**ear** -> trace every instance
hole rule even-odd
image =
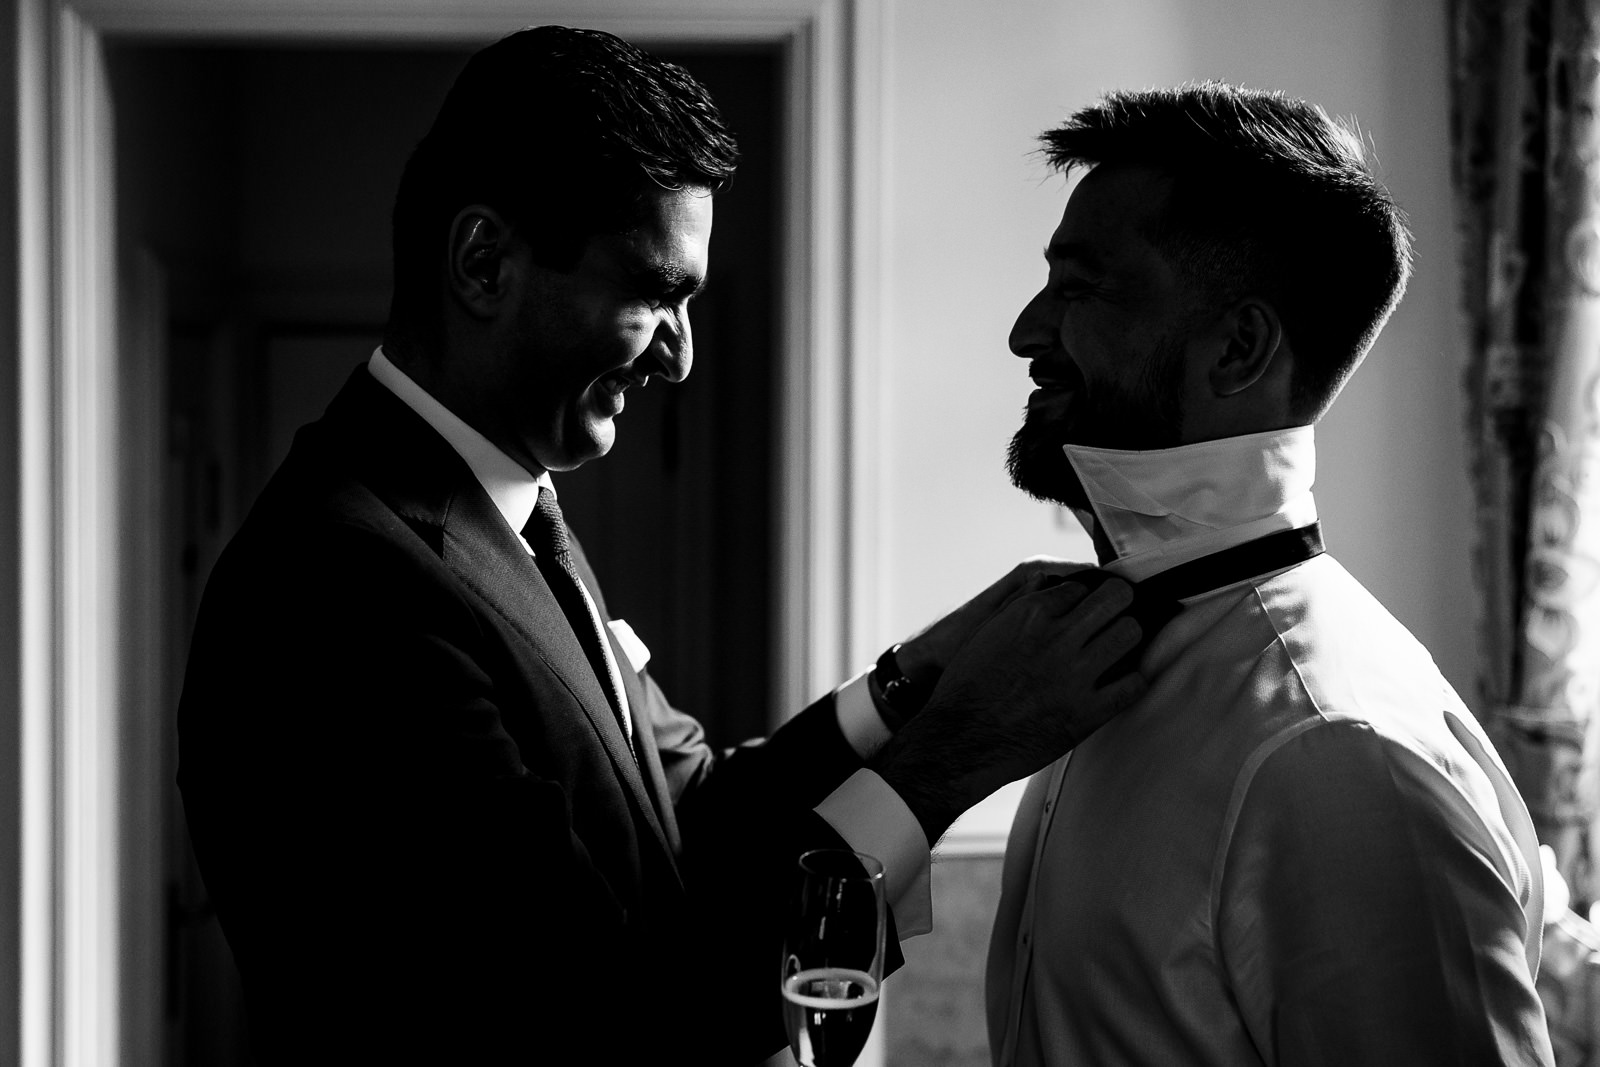
[[[1215,395],[1222,397],[1232,396],[1247,390],[1261,379],[1284,352],[1281,320],[1272,305],[1258,298],[1240,299],[1222,318],[1221,352],[1208,370],[1209,383]]]
[[[503,304],[516,267],[508,257],[511,241],[511,230],[495,209],[480,205],[470,205],[457,213],[450,226],[447,265],[449,290],[469,316],[480,319],[490,319],[496,316]]]

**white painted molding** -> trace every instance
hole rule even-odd
[[[369,42],[487,41],[521,25],[555,21],[599,27],[652,44],[707,40],[777,44],[785,56],[789,133],[784,164],[786,261],[782,386],[779,640],[777,708],[792,711],[871,658],[881,598],[876,480],[880,265],[881,0],[605,0],[601,3],[404,0],[19,0],[19,97],[21,586],[23,799],[21,1018],[23,1067],[154,1063],[155,1049],[126,1047],[123,1037],[154,1033],[147,1021],[122,1019],[122,960],[141,960],[149,946],[129,948],[123,939],[156,936],[118,923],[151,888],[125,885],[141,872],[119,850],[119,800],[150,766],[117,761],[128,704],[126,629],[137,616],[125,593],[141,564],[121,554],[129,517],[118,460],[119,434],[149,424],[151,393],[119,389],[113,190],[114,145],[103,55],[104,40],[250,40]]]
[[[813,414],[815,404],[813,371],[803,354],[817,351],[815,316],[810,303],[789,299],[781,306],[780,363],[776,377],[779,415],[786,428],[775,457],[779,487],[775,516],[778,602],[773,611],[775,643],[778,653],[769,714],[776,723],[803,706],[811,692],[828,683],[815,680],[815,649],[825,644],[815,619],[811,561],[816,559],[819,522],[811,507],[815,503],[810,462],[819,425]],[[810,133],[817,92],[802,73],[813,69],[814,34],[796,33],[783,47],[784,158],[779,162],[789,193],[782,206],[783,279],[814,279],[817,249],[803,238],[817,215],[817,192],[810,167],[814,137]]]
[[[803,539],[783,547],[784,610],[791,623],[780,640],[780,716],[792,713],[840,682],[846,673],[848,582],[843,488],[848,481],[844,352],[849,276],[846,165],[848,26],[836,3],[820,4],[814,20],[792,43],[790,91],[803,88],[804,96],[789,103],[789,170],[799,178],[789,189],[805,189],[804,200],[788,204],[786,234],[791,277],[803,279],[810,300],[794,302],[790,310],[792,348],[783,357],[788,426],[801,429],[782,446],[788,465],[779,530],[804,531]]]
[[[768,42],[812,24],[830,0],[629,0],[585,3],[568,0],[471,0],[449,4],[433,0],[218,0],[76,0],[71,7],[101,34],[149,39],[215,38],[261,40],[444,41],[462,38],[488,40],[521,27],[552,22],[601,28],[636,41],[671,41]]]
[[[59,605],[58,780],[59,1044],[60,1062],[69,1065],[114,1063],[119,1053],[120,957],[119,771],[117,753],[123,710],[120,665],[122,615],[117,414],[119,404],[114,336],[116,312],[109,89],[98,35],[69,8],[60,8],[56,28],[55,266],[59,299],[55,319],[58,384]]]
[[[58,824],[55,721],[56,669],[55,423],[52,320],[54,297],[50,250],[52,240],[50,22],[47,0],[19,0],[17,8],[18,346],[18,638],[21,771],[19,882],[20,894],[19,1029],[21,1067],[54,1067],[56,1042],[57,906],[56,828]]]
[[[887,124],[886,62],[887,34],[885,4],[874,2],[853,5],[849,172],[851,183],[850,262],[851,274],[848,357],[841,361],[847,373],[848,392],[846,402],[850,447],[844,462],[848,472],[843,524],[848,562],[846,572],[849,621],[846,660],[855,670],[873,663],[882,649],[883,612],[889,596],[889,571],[884,554],[890,525],[880,481],[882,458],[887,455],[888,425],[881,399],[887,394],[883,354],[891,349],[882,303],[886,287],[884,250],[889,242],[885,141]]]

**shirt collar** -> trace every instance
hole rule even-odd
[[[537,503],[540,488],[555,491],[548,471],[535,476],[448,409],[390,361],[380,345],[370,357],[368,368],[373,377],[392,392],[443,437],[467,464],[513,532],[520,536]]]
[[[1068,445],[1063,449],[1084,487],[1093,511],[1079,516],[1099,543],[1108,544],[1117,558],[1105,568],[1136,581],[1195,558],[1280,530],[1306,525],[1317,518],[1311,490],[1315,473],[1314,431],[1310,425],[1157,450],[1127,451]]]

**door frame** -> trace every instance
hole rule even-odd
[[[15,164],[14,266],[16,350],[0,398],[16,421],[15,500],[15,611],[4,622],[17,670],[15,736],[0,736],[20,775],[0,798],[18,872],[16,900],[0,923],[0,945],[16,944],[18,967],[0,979],[0,995],[16,992],[15,1033],[0,1032],[25,1067],[156,1062],[161,983],[149,981],[163,926],[148,851],[160,856],[159,821],[142,830],[126,812],[148,812],[159,790],[149,737],[171,709],[155,706],[163,664],[147,637],[146,615],[163,591],[157,540],[143,529],[161,482],[157,468],[128,462],[164,424],[160,389],[150,389],[140,345],[118,330],[151,286],[119,275],[114,189],[113,111],[103,52],[106,41],[408,44],[489,40],[522,24],[564,22],[607,29],[648,46],[709,42],[774,44],[782,52],[786,103],[784,277],[780,300],[777,558],[780,568],[774,707],[792,711],[871,660],[883,595],[876,463],[880,450],[881,261],[883,0],[460,0],[448,9],[427,0],[14,0],[16,87],[6,142]]]

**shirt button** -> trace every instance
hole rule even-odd
[[[1021,934],[1021,942],[1025,947],[1030,943],[1030,933],[1026,931]]]

